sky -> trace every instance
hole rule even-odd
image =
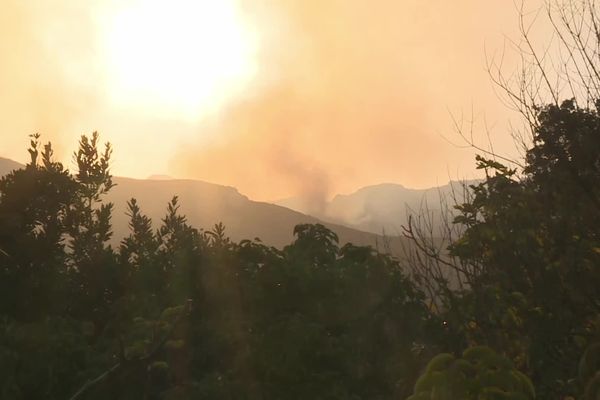
[[[507,37],[516,37],[517,9],[509,0],[351,0],[87,0],[0,0],[0,156],[26,162],[28,135],[37,132],[54,144],[57,157],[72,169],[72,154],[80,135],[99,131],[101,139],[114,145],[113,174],[141,178],[156,174],[197,179],[233,186],[255,200],[273,200],[297,195],[316,205],[335,194],[350,192],[367,185],[390,181],[414,188],[432,187],[454,179],[475,177],[474,151],[456,146],[461,141],[453,127],[452,116],[474,120],[475,139],[487,147],[487,131],[498,153],[515,154],[514,144],[506,128],[512,113],[499,100],[486,70],[486,58],[503,53]]]

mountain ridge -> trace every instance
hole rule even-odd
[[[4,157],[0,157],[0,176],[3,176],[7,174],[13,170],[22,168],[26,165],[24,165],[20,163]]]
[[[468,186],[479,180],[467,180],[463,181],[451,180],[446,184],[423,189],[412,189],[396,183],[382,183],[362,187],[348,194],[336,194],[331,201],[325,202],[321,209],[311,212],[301,198],[294,197],[281,200],[276,203],[298,211],[308,213],[322,220],[377,234],[385,232],[396,234],[400,234],[402,227],[407,225],[409,216],[426,215],[434,225],[434,231],[438,230],[445,224],[451,222],[453,215],[452,205],[464,201],[469,192]]]
[[[342,224],[336,224],[275,204],[252,200],[233,187],[189,179],[154,180],[119,177],[112,177],[115,184],[104,200],[114,204],[112,223],[114,235],[111,243],[116,246],[128,233],[127,201],[135,197],[143,213],[152,219],[154,229],[158,228],[161,220],[166,214],[167,204],[174,196],[178,196],[181,214],[185,215],[189,224],[197,228],[210,229],[220,221],[226,226],[226,234],[234,241],[258,238],[265,244],[280,248],[288,244],[294,239],[293,229],[296,225],[306,223],[321,223],[338,234],[340,246],[348,242],[358,245],[368,245],[381,250],[388,246],[394,255],[401,256],[407,239],[399,237],[386,237],[348,227]],[[24,166],[9,159],[0,159],[0,176],[5,174],[16,168]]]

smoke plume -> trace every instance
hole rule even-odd
[[[516,10],[504,0],[377,0],[238,0],[243,19],[257,35],[256,76],[214,112],[192,122],[157,116],[156,110],[121,109],[109,101],[113,83],[107,66],[112,62],[103,51],[100,21],[110,30],[109,17],[127,1],[106,0],[4,0],[0,14],[0,155],[26,162],[27,135],[39,131],[58,148],[58,157],[70,164],[70,155],[80,134],[97,130],[115,146],[114,174],[138,177],[160,174],[200,179],[234,186],[253,199],[268,200],[301,195],[309,209],[318,211],[329,196],[377,182],[398,182],[410,187],[428,187],[448,180],[448,170],[468,175],[473,169],[473,154],[452,146],[443,137],[453,136],[448,111],[485,110],[491,123],[503,119],[506,112],[494,95],[485,67],[484,42],[489,49],[502,48],[503,33],[515,33]],[[495,149],[501,151],[512,141],[503,131]]]
[[[0,14],[0,134],[2,147],[0,155],[13,157],[22,161],[27,159],[25,148],[28,142],[27,135],[37,132],[43,133],[43,140],[51,140],[58,153],[64,155],[66,142],[70,149],[71,141],[76,141],[78,133],[72,130],[71,123],[94,106],[97,96],[89,89],[90,82],[95,82],[93,67],[95,57],[88,51],[94,47],[94,32],[91,17],[94,1],[87,2],[85,8],[81,2],[58,0],[39,2],[16,0],[4,0]]]
[[[301,195],[311,208],[318,210],[328,195],[362,185],[385,181],[401,182],[409,186],[428,186],[447,178],[447,165],[468,167],[473,159],[446,142],[440,134],[451,130],[448,108],[469,107],[474,100],[482,107],[493,104],[491,86],[484,70],[483,42],[491,16],[485,13],[493,9],[499,15],[513,15],[514,9],[499,1],[486,2],[485,7],[477,0],[446,1],[392,0],[377,1],[307,0],[244,0],[242,4],[246,16],[261,34],[260,67],[255,83],[216,115],[204,121],[198,135],[203,140],[186,144],[174,162],[179,172],[209,180],[233,185],[253,197],[272,199],[287,195]],[[495,24],[492,32],[499,32],[500,28]]]

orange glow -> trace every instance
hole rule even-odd
[[[73,168],[71,155],[80,134],[100,131],[102,141],[111,141],[115,150],[112,170],[115,175],[143,178],[156,173],[197,179],[234,186],[253,199],[271,200],[299,194],[315,205],[330,195],[385,181],[423,188],[475,173],[473,152],[452,146],[445,138],[457,143],[448,109],[458,116],[475,111],[477,137],[487,144],[483,124],[490,127],[496,151],[505,154],[515,151],[506,124],[511,115],[498,99],[485,69],[485,52],[502,52],[506,37],[518,38],[516,9],[507,0],[383,0],[374,2],[365,0],[3,0],[0,24],[0,156],[27,162],[27,135],[38,131],[55,145],[57,158]],[[544,43],[548,32],[539,29],[540,43]],[[503,60],[509,65],[516,60],[510,54]],[[527,0],[533,10],[539,0]]]
[[[134,0],[111,11],[101,27],[102,31],[101,38],[105,47],[110,101],[120,106],[131,107],[170,117],[196,119],[208,108],[213,108],[236,89],[253,77],[256,67],[254,57],[256,43],[253,34],[243,24],[232,0]]]

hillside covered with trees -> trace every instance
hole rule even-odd
[[[535,145],[528,151],[523,176],[497,162],[478,157],[478,167],[486,171],[487,179],[473,187],[473,199],[459,206],[455,223],[464,226],[464,233],[449,246],[451,257],[432,254],[423,246],[421,256],[402,263],[371,248],[338,244],[337,236],[322,225],[299,225],[294,229],[295,240],[281,250],[253,241],[230,242],[222,224],[204,232],[189,225],[179,211],[176,196],[166,205],[164,218],[155,226],[134,198],[129,201],[130,233],[116,249],[110,245],[112,204],[102,201],[113,185],[109,169],[111,147],[100,148],[97,134],[82,137],[76,157],[78,169],[73,175],[52,158],[51,144],[41,146],[36,135],[31,140],[31,161],[25,168],[11,172],[0,181],[1,338],[2,398],[117,398],[407,398],[421,370],[432,356],[441,352],[459,354],[470,346],[489,345],[530,380],[541,398],[563,398],[598,389],[600,253],[600,117],[596,109],[581,108],[569,101],[540,109]],[[456,272],[459,286],[453,289],[435,269]],[[490,378],[484,383],[507,393],[512,392]],[[421,244],[412,227],[407,227],[407,236]]]
[[[341,243],[350,242],[357,245],[368,245],[382,249],[386,246],[396,255],[401,255],[403,247],[409,244],[404,238],[397,235],[383,237],[379,228],[375,233],[352,228],[339,221],[328,222],[314,215],[310,215],[277,205],[259,201],[253,201],[232,187],[192,179],[136,179],[112,176],[114,185],[106,195],[103,201],[113,203],[114,207],[111,216],[112,234],[110,242],[115,247],[129,234],[129,218],[127,214],[127,202],[133,197],[143,206],[144,214],[156,221],[160,221],[164,214],[166,205],[172,198],[175,193],[178,197],[181,213],[186,215],[188,223],[198,228],[208,229],[216,223],[222,222],[227,228],[228,237],[235,241],[258,237],[267,245],[282,248],[293,240],[293,228],[300,224],[322,224],[337,234]],[[21,169],[25,166],[9,159],[0,158],[0,178],[15,169]],[[399,201],[402,207],[404,202]]]
[[[181,210],[177,192],[164,206],[162,219],[151,219],[135,197],[126,201],[130,232],[120,241],[113,240],[114,204],[107,200],[115,185],[110,169],[112,147],[100,143],[98,133],[81,137],[73,172],[54,159],[52,147],[33,134],[29,145],[30,162],[0,178],[0,399],[142,399],[354,399],[467,400],[600,399],[600,76],[599,72],[600,19],[593,2],[574,0],[566,3],[583,7],[547,11],[566,59],[552,72],[532,46],[525,25],[523,59],[531,61],[515,87],[500,74],[492,77],[522,118],[523,130],[523,159],[513,160],[470,143],[479,152],[475,162],[486,178],[472,184],[452,210],[453,220],[440,228],[444,237],[435,237],[426,217],[412,216],[402,230],[407,245],[403,257],[394,257],[368,246],[340,242],[337,234],[320,223],[298,223],[289,244],[277,248],[255,240],[231,240],[223,223],[204,230],[192,225]],[[553,78],[564,84],[557,90]]]

